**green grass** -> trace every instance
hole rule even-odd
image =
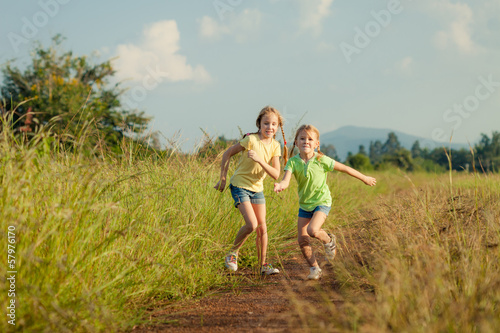
[[[225,273],[222,259],[243,221],[228,192],[220,194],[212,188],[218,180],[220,162],[176,155],[138,159],[136,151],[129,147],[121,158],[92,158],[70,153],[51,153],[49,149],[15,143],[8,133],[3,132],[0,141],[0,218],[3,254],[7,252],[7,231],[9,226],[15,226],[17,235],[16,254],[16,326],[12,327],[5,319],[0,322],[0,331],[39,332],[106,332],[130,330],[134,325],[148,320],[154,309],[183,299],[203,296],[215,289],[239,287],[242,279]],[[394,170],[374,173],[379,183],[373,189],[343,174],[332,173],[329,178],[334,204],[325,226],[335,231],[342,244],[333,269],[344,303],[340,308],[327,301],[323,304],[301,304],[295,311],[308,311],[301,326],[314,330],[318,325],[347,331],[484,332],[500,329],[499,205],[500,177],[491,175],[453,175],[451,186],[448,175],[406,174]],[[297,194],[295,181],[288,190],[277,195],[272,192],[272,180],[267,178],[265,186],[269,240],[269,255],[287,256],[284,249],[296,235]],[[256,264],[255,244],[250,239],[241,250],[242,264],[252,267]],[[0,279],[0,294],[7,295],[9,287],[5,279]],[[0,276],[6,277],[7,267],[0,265]],[[0,306],[6,309],[8,298],[1,297]],[[256,273],[253,283],[260,283]]]

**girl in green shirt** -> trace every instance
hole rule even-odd
[[[295,177],[298,184],[299,203],[298,224],[298,242],[303,255],[310,266],[310,272],[308,279],[318,280],[322,276],[322,271],[317,262],[310,244],[311,237],[318,239],[324,244],[326,257],[330,260],[334,259],[336,252],[336,245],[335,236],[321,229],[330,210],[332,202],[330,191],[326,181],[328,172],[335,170],[346,173],[362,181],[367,185],[373,186],[377,183],[375,178],[366,176],[352,168],[325,156],[320,150],[319,132],[313,125],[302,125],[297,131],[290,155],[292,155],[296,145],[300,153],[294,156],[286,163],[284,176],[282,182],[274,184],[274,191],[278,193],[288,188],[292,173]]]

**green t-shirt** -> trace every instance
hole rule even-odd
[[[301,159],[299,154],[292,157],[287,163],[284,169],[285,171],[289,170],[294,175],[298,185],[299,204],[301,209],[308,211],[312,211],[318,206],[331,206],[332,202],[330,191],[328,186],[326,183],[327,173],[334,170],[335,160],[329,157],[324,155],[318,160],[316,152],[315,156],[306,163]]]

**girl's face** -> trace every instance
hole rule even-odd
[[[300,149],[298,150],[302,153],[306,153],[306,154],[314,152],[314,150],[318,148],[320,144],[316,134],[312,132],[309,132],[305,130],[302,130],[299,134],[296,140],[295,145]]]
[[[263,137],[266,138],[273,138],[276,133],[279,125],[279,121],[278,117],[274,114],[271,113],[263,116],[260,123],[260,131]]]

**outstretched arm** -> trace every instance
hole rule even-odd
[[[245,149],[240,143],[236,143],[236,144],[227,149],[224,153],[222,157],[221,166],[220,180],[219,181],[214,187],[216,189],[222,192],[224,189],[226,185],[226,179],[229,166],[229,162],[231,157],[236,154],[244,150]]]
[[[284,174],[284,176],[281,182],[279,183],[275,183],[274,186],[274,190],[277,194],[278,193],[286,189],[289,185],[289,184],[291,177],[291,172],[288,170],[286,170]]]
[[[334,169],[335,170],[345,173],[362,181],[368,186],[372,186],[376,185],[376,179],[372,177],[367,176],[356,170],[350,167],[339,162],[335,162]]]

